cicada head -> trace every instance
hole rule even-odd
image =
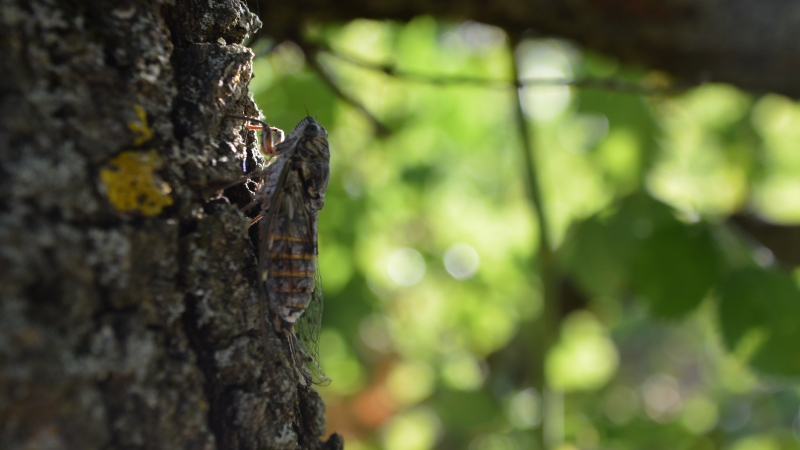
[[[327,132],[313,117],[307,116],[298,123],[290,134],[288,138],[299,138],[300,136],[304,136],[308,138],[313,138],[322,137],[327,139]]]
[[[327,164],[330,158],[328,143],[328,136],[327,132],[323,126],[316,122],[314,118],[309,116],[301,120],[296,126],[285,141],[278,146],[278,153],[288,152],[292,149],[297,149],[297,153],[300,158],[306,161],[314,161]]]

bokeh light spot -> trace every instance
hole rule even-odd
[[[638,413],[640,408],[640,401],[637,392],[629,387],[620,385],[613,388],[604,398],[604,411],[607,417],[613,422],[618,425],[624,425],[631,421]]]
[[[450,353],[446,356],[442,366],[442,377],[446,384],[454,389],[461,390],[474,390],[480,387],[484,380],[484,375],[479,363],[472,354],[466,351],[459,351]]]
[[[465,44],[471,49],[477,51],[485,51],[496,47],[500,47],[504,45],[506,40],[506,32],[501,28],[490,25],[472,21],[466,21],[458,27],[458,33],[462,38]]]
[[[571,96],[570,88],[565,85],[532,85],[537,81],[567,80],[572,78],[572,68],[568,58],[561,46],[551,42],[543,42],[525,41],[518,49],[518,56],[521,62],[521,77],[530,84],[522,89],[522,96],[523,110],[527,116],[539,121],[548,121],[557,117],[565,111],[570,104]]]
[[[607,382],[617,368],[619,359],[616,348],[606,333],[604,328],[589,312],[577,312],[568,317],[564,322],[561,339],[547,357],[546,366],[547,377],[552,386],[568,391],[573,390],[590,390],[598,388]]]
[[[577,114],[562,124],[558,128],[558,136],[559,142],[565,149],[576,152],[582,153],[591,148],[604,139],[607,135],[609,131],[609,122],[606,116],[602,114]]]
[[[343,395],[356,392],[362,387],[364,379],[363,368],[340,333],[334,329],[324,328],[320,336],[320,363],[327,377],[337,381],[328,385],[325,389],[337,394]]]
[[[476,438],[470,443],[469,450],[516,450],[520,448],[517,442],[516,442],[509,437],[498,433],[493,433],[491,434],[482,435]]]
[[[425,262],[421,254],[412,248],[401,248],[393,253],[389,258],[387,267],[390,278],[399,285],[408,287],[416,284],[421,280],[425,273],[426,267]]]
[[[718,411],[716,403],[707,397],[703,396],[696,396],[686,400],[681,418],[681,423],[686,429],[695,434],[699,435],[707,432],[716,426],[718,418]]]
[[[541,421],[541,399],[537,391],[532,388],[528,388],[517,393],[512,396],[508,404],[508,408],[507,412],[510,424],[515,428],[524,430],[533,428],[539,425]]]
[[[647,379],[642,388],[642,394],[644,401],[646,413],[651,419],[659,423],[667,423],[671,421],[681,412],[683,405],[678,383],[673,377],[662,374],[656,374]]]
[[[425,408],[416,408],[416,409],[397,415],[384,427],[383,442],[386,450],[425,450],[433,448],[436,442],[441,426],[438,416],[432,410]]]
[[[753,436],[748,436],[738,440],[730,448],[730,450],[778,450],[782,448],[780,444],[772,437],[763,435],[757,435]]]
[[[272,53],[272,68],[278,73],[282,75],[290,75],[295,73],[303,68],[305,61],[305,56],[302,50],[296,43],[287,40],[276,46]]]
[[[426,398],[432,393],[434,388],[435,374],[430,365],[422,361],[405,361],[396,365],[387,378],[387,386],[394,399],[401,404],[411,404],[416,403]]]
[[[450,247],[444,254],[444,264],[447,271],[450,275],[459,280],[464,280],[473,277],[478,269],[480,263],[480,259],[476,250],[470,245],[462,243],[458,243]]]
[[[391,323],[389,319],[384,314],[374,314],[362,320],[359,330],[359,335],[361,339],[366,345],[374,350],[384,353],[389,352],[392,348]]]

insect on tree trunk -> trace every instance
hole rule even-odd
[[[252,169],[257,143],[238,121],[226,120],[225,114],[259,115],[247,92],[253,53],[239,43],[260,24],[239,0],[204,2],[3,0],[0,6],[0,194],[0,448],[342,449],[341,437],[334,435],[324,442],[324,407],[317,393],[297,383],[284,341],[271,333],[265,362],[258,332],[257,261],[248,233],[248,220],[238,208],[251,197],[244,184],[221,191],[242,176],[242,162]]]

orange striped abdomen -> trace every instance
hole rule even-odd
[[[314,289],[316,266],[316,246],[313,242],[291,236],[269,236],[272,243],[269,253],[268,275],[265,282],[266,290],[271,307],[283,321],[293,324],[302,315],[309,303]]]

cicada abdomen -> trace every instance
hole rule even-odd
[[[309,304],[315,288],[315,279],[317,268],[317,245],[315,237],[311,231],[306,228],[306,222],[310,222],[313,230],[316,224],[316,212],[298,211],[304,205],[288,204],[297,200],[287,193],[279,200],[285,204],[276,206],[285,208],[288,212],[292,212],[294,216],[278,217],[272,218],[272,223],[266,220],[261,234],[266,244],[263,255],[267,263],[262,277],[269,302],[283,326],[292,327],[305,311]]]
[[[287,334],[298,371],[307,365],[311,372],[301,371],[306,380],[321,384],[327,380],[316,361],[322,302],[317,263],[317,216],[323,205],[329,177],[329,152],[326,130],[311,117],[301,120],[285,140],[273,147],[271,138],[264,151],[274,158],[265,169],[261,185],[256,195],[262,206],[259,227],[259,267],[261,291],[273,314],[276,329]],[[262,309],[261,322],[263,344],[266,349],[266,328]],[[267,124],[257,121],[267,130],[272,130]],[[298,329],[301,339],[297,340]]]

